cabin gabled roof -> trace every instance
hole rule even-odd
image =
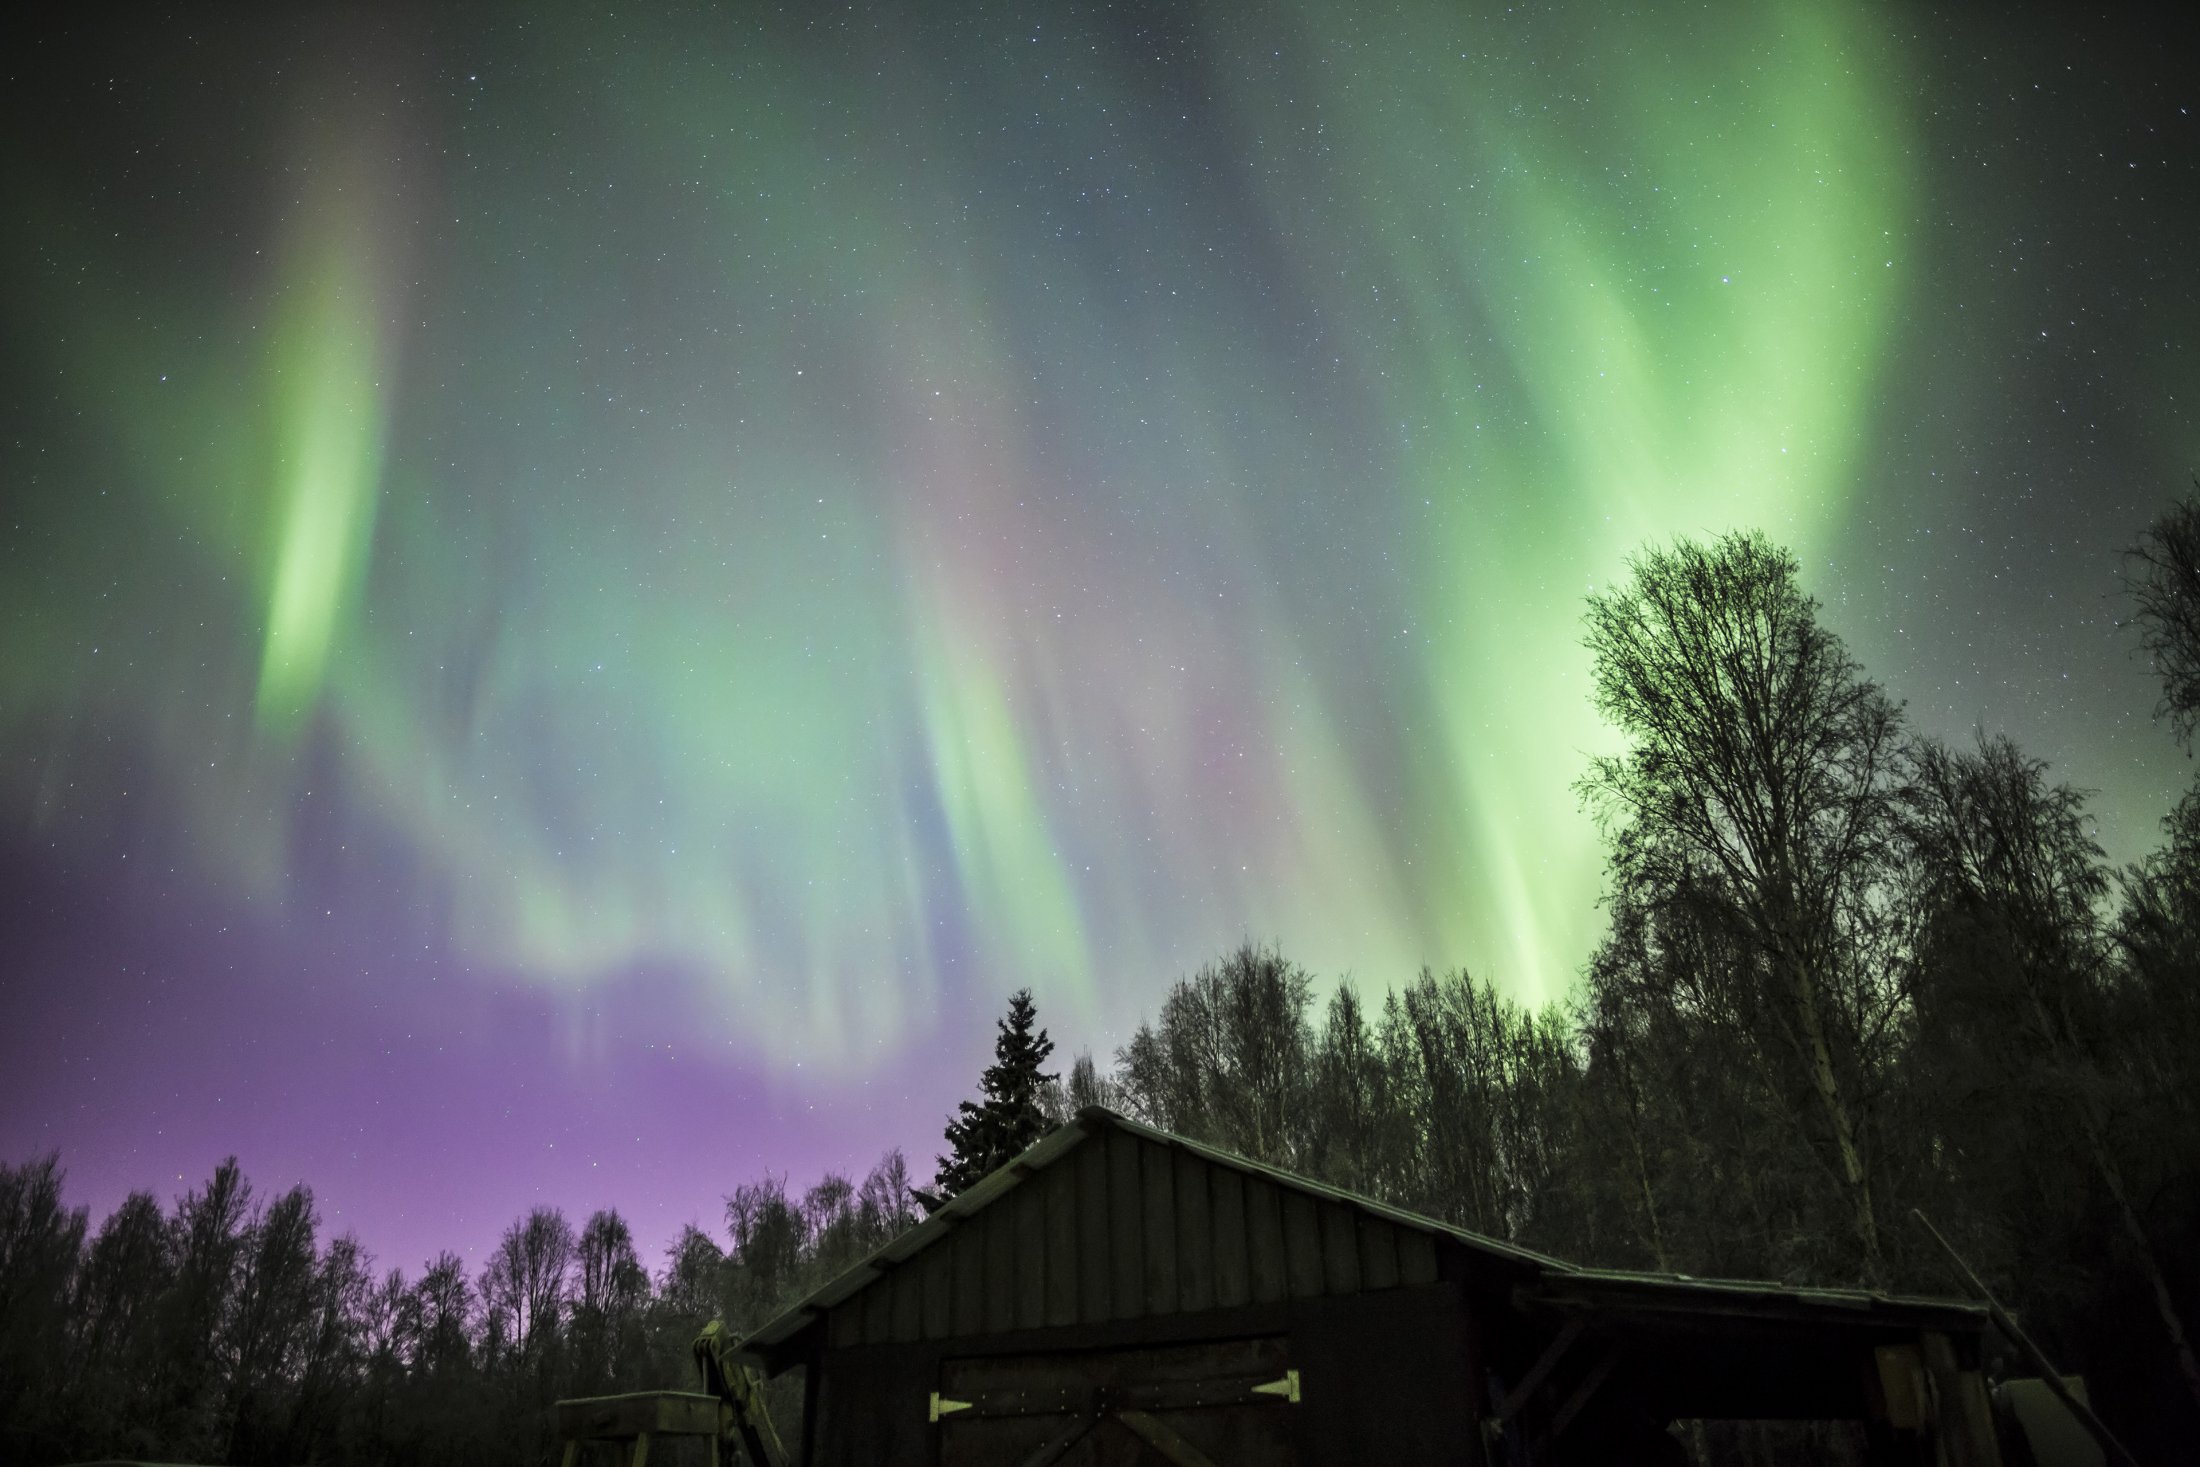
[[[1098,1151],[1163,1150],[1179,1159],[1170,1166],[1214,1170],[1213,1193],[1300,1198],[1286,1207],[1344,1229],[1342,1253],[1351,1255],[1353,1237],[1393,1263],[1362,1272],[1347,1255],[1342,1283],[1316,1252],[1310,1285],[1302,1271],[1289,1291],[1292,1298],[1434,1281],[1436,1252],[1478,1259],[1522,1287],[1518,1296],[1552,1308],[1637,1316],[1689,1316],[1708,1324],[1720,1318],[1883,1328],[1983,1330],[1986,1309],[1963,1301],[1910,1298],[1871,1292],[1580,1268],[1562,1260],[1244,1158],[1095,1106],[1088,1107],[924,1219],[747,1336],[736,1352],[774,1374],[827,1346],[826,1325],[834,1319],[831,1344],[948,1337],[1002,1331],[999,1290],[991,1296],[992,1331],[945,1324],[979,1312],[947,1297],[970,1280],[944,1255],[1003,1249],[1021,1253],[1052,1248],[1075,1251],[1078,1223],[1063,1212],[1077,1196],[1073,1169],[1100,1170]],[[1075,1284],[1045,1307],[1029,1304],[1031,1281],[1046,1269],[1028,1257],[1018,1266],[1026,1295],[1019,1319],[1025,1327],[1068,1322],[1076,1312]],[[1227,1306],[1229,1286],[1209,1284],[1203,1302],[1188,1297],[1156,1307],[1133,1303],[1131,1317]],[[974,1228],[980,1243],[958,1235]]]
[[[1204,1163],[1323,1203],[1338,1204],[1380,1223],[1467,1249],[1531,1275],[1547,1270],[1570,1271],[1561,1260],[1236,1155],[1231,1152],[1143,1124],[1104,1107],[1090,1105],[924,1219],[744,1338],[738,1353],[774,1372],[792,1363],[788,1348],[832,1311],[941,1243],[986,1211],[1110,1131],[1191,1156]]]

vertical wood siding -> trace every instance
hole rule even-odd
[[[827,1335],[833,1346],[917,1342],[1387,1290],[1436,1282],[1436,1249],[1431,1236],[1329,1198],[1292,1188],[1120,1130],[1108,1129],[1080,1144],[833,1309]]]

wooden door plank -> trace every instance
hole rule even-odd
[[[1087,1415],[1075,1419],[1058,1435],[1040,1444],[1018,1462],[1017,1467],[1052,1467],[1095,1430],[1101,1419],[1098,1415]]]
[[[1116,1411],[1115,1417],[1177,1467],[1216,1467],[1212,1460],[1158,1417],[1143,1411],[1127,1408]]]

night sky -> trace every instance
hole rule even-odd
[[[2118,553],[2200,468],[2200,49],[2160,23],[1831,4],[1568,5],[524,7],[483,13],[133,12],[0,37],[0,1160],[61,1149],[71,1198],[102,1215],[133,1185],[172,1197],[233,1151],[263,1189],[302,1181],[388,1265],[483,1248],[531,1203],[621,1207],[650,1251],[761,1171],[861,1170],[897,1143],[928,1176],[943,1116],[972,1086],[1007,991],[1028,983],[1063,1051],[1109,1054],[1176,978],[1246,936],[1370,989],[1462,964],[1529,1002],[1562,996],[1600,934],[1598,843],[1571,786],[1608,739],[1587,704],[1580,610],[1641,542],[1754,525],[1798,551],[1828,621],[1928,732],[2006,731],[2094,798],[2110,856],[2138,857],[2193,768],[2149,715],[2157,692],[2119,619]]]

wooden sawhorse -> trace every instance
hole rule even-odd
[[[695,1392],[655,1391],[558,1401],[556,1406],[559,1434],[564,1443],[562,1467],[579,1467],[581,1448],[585,1441],[612,1441],[632,1445],[623,1467],[647,1467],[652,1441],[663,1436],[701,1436],[709,1439],[711,1467],[723,1467],[721,1403],[715,1396]]]

